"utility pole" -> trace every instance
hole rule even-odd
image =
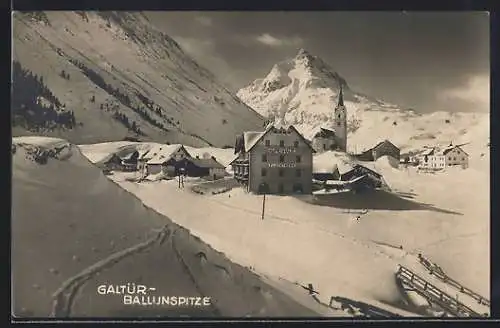
[[[263,196],[262,211],[262,220],[264,220],[265,204],[266,196],[265,192]]]

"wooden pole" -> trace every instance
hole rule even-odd
[[[265,206],[266,194],[263,195],[262,211],[262,220],[264,220]]]

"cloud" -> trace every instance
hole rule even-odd
[[[490,77],[487,75],[477,75],[469,77],[465,84],[457,87],[448,89],[441,91],[438,95],[439,100],[443,102],[461,103],[465,107],[470,107],[470,111],[489,111],[490,105]]]
[[[297,46],[302,44],[303,40],[299,37],[292,37],[288,38],[286,37],[278,38],[271,35],[267,33],[265,33],[256,37],[256,41],[262,44],[272,47],[293,46]]]
[[[213,25],[213,21],[212,18],[205,16],[200,15],[195,17],[195,21],[204,26],[208,27]]]

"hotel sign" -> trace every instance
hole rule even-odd
[[[269,153],[276,154],[283,154],[296,153],[297,151],[298,150],[294,147],[269,147],[265,150]]]
[[[292,168],[296,167],[296,163],[268,163],[268,166],[271,168],[277,168],[275,167],[284,168]]]

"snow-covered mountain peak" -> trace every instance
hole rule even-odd
[[[288,124],[294,125],[307,138],[311,138],[320,127],[331,129],[334,125],[334,110],[338,102],[339,90],[342,85],[344,101],[347,112],[348,140],[347,147],[349,152],[358,152],[373,146],[380,140],[388,139],[403,150],[404,152],[419,149],[425,145],[449,144],[451,140],[458,143],[477,140],[480,145],[486,144],[488,129],[482,130],[489,120],[487,115],[476,113],[435,112],[428,114],[418,114],[413,111],[364,94],[351,88],[339,72],[319,57],[302,48],[295,57],[275,64],[266,77],[256,80],[246,87],[239,90],[237,94],[240,99],[265,117],[276,122],[284,120]]]

